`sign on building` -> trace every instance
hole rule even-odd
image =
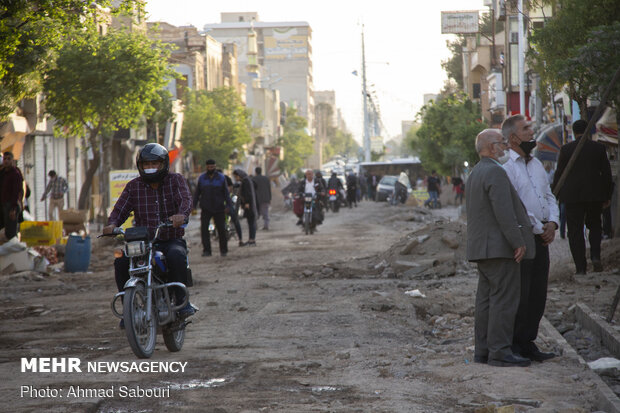
[[[370,137],[370,146],[371,152],[378,153],[383,153],[384,147],[383,142],[383,138],[380,136],[374,136]]]
[[[441,34],[467,34],[478,33],[479,29],[479,11],[441,11]]]
[[[299,34],[296,28],[274,28],[272,36],[264,35],[264,51],[265,59],[272,60],[276,60],[296,58],[304,58],[308,56],[308,42],[307,35],[303,34]]]

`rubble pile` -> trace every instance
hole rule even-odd
[[[422,279],[434,278],[439,279],[455,275],[458,269],[462,267],[468,267],[466,260],[466,225],[457,221],[452,222],[439,220],[431,224],[427,224],[405,236],[385,252],[377,256],[376,261],[368,264],[387,278]]]

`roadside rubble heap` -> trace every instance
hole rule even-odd
[[[460,270],[469,270],[469,265],[466,260],[466,225],[460,222],[452,222],[439,220],[431,224],[427,224],[405,236],[385,252],[380,255],[368,266],[380,271],[385,278],[422,279],[428,279],[432,278],[439,279],[453,276]]]
[[[7,241],[4,235],[4,231],[2,231],[0,245],[0,274],[10,274],[23,271],[32,271],[45,272],[50,262],[42,255],[33,248],[28,248],[26,243],[20,242],[16,236]]]

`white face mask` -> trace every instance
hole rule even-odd
[[[501,164],[503,165],[504,164],[509,160],[510,156],[509,151],[505,150],[507,151],[503,151],[503,154],[497,158],[497,161]]]
[[[144,172],[147,174],[153,174],[157,172],[159,170],[156,168],[150,168],[148,169],[144,169]]]

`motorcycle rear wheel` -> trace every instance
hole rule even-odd
[[[126,335],[132,350],[137,357],[142,358],[149,358],[153,354],[156,342],[157,328],[155,316],[155,311],[153,308],[151,321],[149,323],[146,318],[147,303],[146,292],[144,285],[140,283],[134,287],[130,287],[125,290],[123,305],[123,316],[125,327]]]

